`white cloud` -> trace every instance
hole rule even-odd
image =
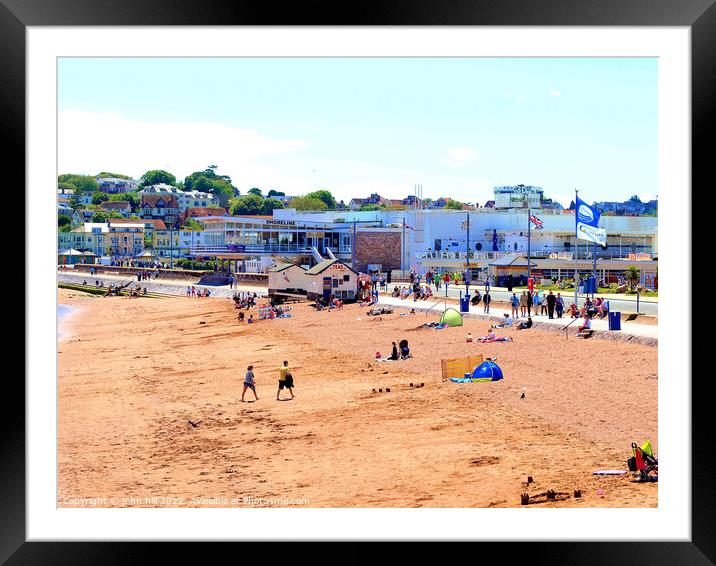
[[[550,95],[554,97],[558,97],[561,96],[561,92],[558,90],[553,89],[553,90],[550,91]]]
[[[448,149],[445,156],[442,161],[443,164],[454,166],[463,166],[477,159],[477,155],[473,149],[467,148],[457,147]]]
[[[202,170],[210,164],[217,164],[219,174],[228,174],[241,190],[242,185],[265,187],[291,186],[296,183],[270,167],[256,162],[266,156],[277,156],[303,151],[309,146],[307,141],[296,139],[273,139],[253,130],[236,128],[220,124],[205,122],[151,122],[128,119],[116,113],[95,113],[69,109],[59,113],[59,174],[68,172],[94,174],[102,170],[128,174],[137,177],[150,169],[165,169],[181,179],[193,171]]]
[[[519,94],[516,99],[517,103],[522,104],[526,102],[528,98],[527,95],[523,94]]]

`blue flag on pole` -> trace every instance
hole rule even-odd
[[[600,217],[600,213],[596,208],[589,205],[577,196],[576,201],[575,219],[576,221],[576,238],[586,240],[597,243],[601,245],[606,245],[606,230],[598,227],[598,222]]]

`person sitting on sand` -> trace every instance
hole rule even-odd
[[[513,326],[514,319],[510,318],[510,317],[507,313],[503,313],[503,320],[499,323],[492,325],[493,328],[502,328],[509,327]]]
[[[479,291],[476,291],[475,295],[472,296],[471,302],[473,306],[477,306],[480,302],[482,297]]]
[[[521,322],[514,328],[517,330],[528,329],[532,327],[533,323],[531,317],[528,317],[526,322]]]
[[[400,346],[401,356],[402,359],[406,359],[410,357],[411,357],[407,339],[406,341],[404,338],[402,341],[401,339],[399,346]]]
[[[392,342],[392,351],[391,356],[386,359],[390,360],[395,361],[399,360],[398,348],[395,342]]]
[[[243,322],[244,320],[244,312],[242,311],[241,310],[238,314],[238,320],[239,322]]]
[[[251,324],[254,323],[253,314],[251,314],[248,319],[247,322],[247,324]]]
[[[583,332],[585,330],[591,329],[591,320],[588,315],[588,314],[585,313],[583,317],[583,321],[581,326],[578,327],[578,334]]]
[[[607,302],[603,299],[601,299],[599,304],[598,307],[598,314],[600,318],[603,318],[607,316],[608,312],[608,306]]]
[[[253,365],[249,365],[245,377],[243,387],[241,402],[244,402],[244,397],[247,389],[251,389],[254,394],[256,400],[258,400],[255,385],[255,380],[253,372]]]
[[[569,308],[570,314],[570,318],[579,318],[578,308],[576,304],[575,303],[571,303]]]

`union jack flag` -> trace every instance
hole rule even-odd
[[[543,228],[543,221],[535,216],[534,214],[530,213],[529,216],[529,221],[533,223],[536,227],[536,228],[541,229]]]

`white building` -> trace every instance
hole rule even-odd
[[[98,184],[98,191],[110,194],[123,194],[129,192],[137,191],[138,187],[138,181],[134,179],[130,179],[110,177],[97,177],[96,180]]]
[[[179,212],[183,212],[189,208],[207,207],[219,204],[219,200],[214,194],[198,191],[182,191],[173,186],[162,183],[146,187],[138,193],[145,196],[170,194],[175,196],[177,200]]]
[[[542,207],[541,203],[543,196],[543,189],[540,187],[520,185],[508,186],[494,187],[495,205],[495,209],[527,208],[538,209]]]

